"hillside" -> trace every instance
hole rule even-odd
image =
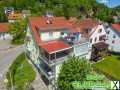
[[[65,16],[67,18],[72,17],[70,16],[80,18],[86,17],[87,18],[89,17],[93,18],[97,18],[103,21],[110,22],[112,22],[112,19],[111,18],[114,13],[113,14],[113,10],[102,4],[100,4],[94,0],[3,0],[1,1],[0,2],[0,8],[1,8],[0,10],[3,12],[2,10],[3,8],[7,6],[11,6],[15,8],[15,10],[16,10],[20,11],[24,9],[27,9],[31,10],[32,14],[32,15],[36,16],[40,15],[44,15],[46,12],[47,11],[51,12],[56,16]],[[1,16],[4,14],[0,15],[0,21],[5,17]]]
[[[114,10],[117,10],[115,11],[120,12],[120,5],[114,8]]]

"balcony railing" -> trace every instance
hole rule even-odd
[[[47,79],[50,80],[54,77],[54,74],[52,70],[48,65],[43,62],[39,64],[39,68],[42,73],[43,74],[44,74]]]
[[[67,61],[67,59],[70,55],[71,54],[67,54],[67,55],[56,57],[56,59],[49,60],[49,59],[44,56],[41,57],[41,58],[44,62],[50,66],[54,65],[55,64],[64,62],[66,59]]]
[[[67,43],[71,45],[75,45],[85,43],[90,41],[86,38],[82,37],[79,39],[78,40],[73,37],[68,37],[64,38],[59,38],[62,40]]]

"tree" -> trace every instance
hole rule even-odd
[[[58,88],[60,88],[60,90],[72,90],[72,82],[75,81],[82,81],[86,79],[87,74],[89,74],[91,70],[91,66],[89,62],[84,58],[77,57],[73,56],[71,56],[67,61],[63,63],[62,67],[61,67],[58,79]]]
[[[13,38],[12,43],[15,44],[23,44],[24,42],[25,37],[26,33],[27,20],[25,19],[26,20],[21,20],[11,24],[10,27],[10,32]]]

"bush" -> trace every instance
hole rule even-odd
[[[72,83],[70,82],[77,81],[84,81],[85,80],[87,75],[89,74],[91,70],[91,66],[89,62],[85,59],[84,58],[82,59],[78,57],[72,56],[74,57],[70,57],[69,60],[64,63],[63,64],[60,70],[59,76],[58,79],[58,88],[60,88],[60,90],[72,90],[73,86],[72,88]]]

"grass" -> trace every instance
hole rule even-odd
[[[20,54],[22,55],[19,55],[10,67],[8,73],[7,72],[8,85],[8,89],[11,88],[11,82],[10,75],[11,73],[12,81],[16,89],[17,90],[27,90],[27,89],[31,82],[35,79],[36,75],[36,74],[32,67],[28,62],[26,58],[24,53]]]
[[[108,56],[103,60],[94,64],[93,66],[98,70],[104,73],[108,76],[113,80],[120,80],[120,56],[114,55],[110,56]]]

